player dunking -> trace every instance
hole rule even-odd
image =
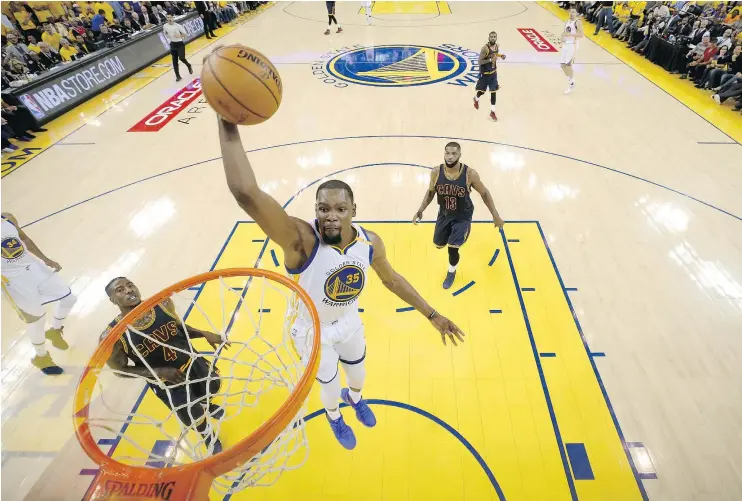
[[[320,394],[331,429],[341,446],[352,450],[356,444],[354,432],[344,421],[338,405],[340,398],[353,408],[359,421],[368,428],[376,425],[376,418],[362,396],[366,373],[365,365],[366,347],[363,325],[358,312],[357,300],[365,285],[369,268],[373,269],[388,289],[427,318],[440,333],[444,344],[448,337],[455,345],[457,339],[463,342],[463,334],[455,324],[432,308],[404,278],[392,268],[387,258],[384,243],[378,235],[353,223],[356,210],[352,189],[342,181],[332,180],[321,184],[316,192],[315,219],[312,223],[289,216],[277,201],[261,190],[245,152],[236,126],[219,118],[219,135],[227,183],[238,204],[283,251],[287,271],[297,277],[299,285],[307,291],[316,306],[321,322],[321,358],[316,378],[320,385]],[[294,344],[300,349],[307,346],[306,331],[300,328],[311,320],[303,305],[292,329]],[[342,364],[349,387],[341,389],[338,372],[338,361]]]
[[[125,332],[115,344],[107,365],[118,371],[117,375],[124,377],[128,374],[144,377],[150,380],[159,379],[165,384],[165,388],[149,382],[149,387],[169,408],[174,409],[181,422],[188,427],[195,424],[195,429],[204,436],[207,449],[213,444],[214,455],[222,450],[222,444],[209,428],[206,421],[207,409],[209,415],[217,419],[224,415],[223,409],[209,401],[209,397],[218,394],[220,387],[218,373],[205,358],[190,356],[195,350],[191,349],[188,339],[203,337],[215,350],[223,341],[220,335],[200,330],[185,324],[186,333],[183,327],[184,323],[177,314],[172,299],[168,298],[135,320],[132,328],[163,343],[158,343],[132,331]],[[141,303],[141,296],[137,287],[127,278],[119,277],[112,280],[104,287],[110,301],[120,309],[120,315],[112,321],[101,336],[101,341],[123,317]],[[129,360],[135,365],[128,365]]]
[[[2,289],[21,318],[27,325],[26,332],[36,353],[31,363],[47,375],[60,375],[64,370],[55,364],[46,348],[46,339],[50,340],[55,348],[66,350],[69,346],[63,337],[63,322],[78,299],[72,293],[68,285],[55,273],[61,269],[60,265],[46,257],[22,229],[13,215],[9,213],[2,213]],[[49,329],[45,331],[45,304],[56,303]]]
[[[507,56],[499,53],[499,47],[497,43],[497,33],[493,31],[489,33],[488,43],[482,47],[478,62],[480,69],[480,75],[475,88],[477,92],[474,98],[474,108],[479,110],[479,99],[489,88],[490,94],[491,107],[490,118],[495,121],[498,120],[495,113],[496,97],[496,93],[499,88],[497,73],[497,58],[505,60]]]
[[[448,272],[443,283],[443,289],[450,289],[455,279],[456,271],[460,258],[459,249],[466,241],[470,233],[474,207],[470,196],[471,188],[478,192],[492,215],[495,226],[501,228],[504,224],[496,209],[492,196],[475,170],[460,162],[461,150],[459,143],[449,142],[445,147],[443,164],[431,170],[430,183],[420,207],[413,217],[414,224],[420,221],[426,209],[436,195],[439,208],[433,239],[434,243],[439,249],[448,245],[449,265]]]
[[[578,16],[578,10],[573,6],[569,11],[569,18],[565,25],[564,31],[562,35],[564,39],[564,44],[562,51],[561,68],[569,80],[568,87],[564,93],[569,94],[574,89],[575,85],[573,65],[579,45],[579,41],[584,35],[582,23]]]

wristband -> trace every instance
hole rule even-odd
[[[437,315],[437,311],[435,309],[430,313],[432,314],[428,315],[428,319],[431,320]]]

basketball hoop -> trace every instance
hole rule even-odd
[[[180,501],[207,500],[211,489],[225,495],[253,486],[273,484],[282,472],[302,466],[308,452],[304,426],[305,404],[319,365],[320,323],[316,308],[307,293],[289,278],[267,270],[244,268],[212,271],[176,283],[140,303],[112,329],[98,347],[82,375],[75,394],[73,416],[77,437],[83,449],[101,469],[83,501],[168,499]],[[205,376],[189,369],[198,364],[189,362],[184,383],[165,383],[140,354],[144,346],[181,351],[211,370]],[[155,307],[170,299],[180,316],[173,316],[188,338],[189,352],[165,343],[159,335],[151,336],[140,331]],[[150,372],[147,376],[110,377],[124,374],[105,365],[115,345],[124,335],[133,347],[132,333],[145,340],[133,350]],[[138,381],[148,383],[143,403],[132,410],[122,409],[121,391]],[[223,342],[212,353],[205,342],[190,336],[186,322],[192,327],[222,335]],[[191,385],[203,383],[207,389],[218,379],[217,392],[191,397]],[[103,438],[119,446],[113,458],[103,452],[96,443]],[[189,415],[200,405],[201,419],[188,424],[178,417],[184,412]],[[186,404],[178,406],[172,398],[179,386],[189,395]],[[223,441],[223,451],[213,455],[214,437]],[[151,400],[157,390],[162,401]],[[168,444],[164,451],[156,445]]]

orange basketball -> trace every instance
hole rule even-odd
[[[240,45],[230,45],[218,49],[209,55],[204,62],[201,78],[203,92],[209,104],[226,120],[239,125],[252,125],[261,123],[270,118],[277,110],[282,100],[282,82],[277,70],[263,54],[253,49]]]

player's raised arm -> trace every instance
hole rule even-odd
[[[417,224],[422,218],[425,210],[433,200],[435,197],[435,186],[438,175],[439,169],[434,167],[431,172],[430,182],[423,199],[420,207],[413,217],[412,223]]]
[[[371,266],[380,278],[384,286],[431,321],[434,326],[440,333],[444,346],[448,338],[456,347],[458,338],[462,343],[465,335],[451,320],[440,314],[426,302],[409,282],[392,268],[386,257],[385,247],[383,242],[377,234],[367,230],[370,239],[373,247],[373,258]]]
[[[224,167],[228,186],[237,203],[256,222],[269,238],[273,240],[284,250],[286,265],[291,266],[301,265],[310,253],[314,243],[315,236],[308,223],[289,216],[280,204],[272,197],[260,189],[242,144],[237,126],[219,117],[219,135]]]
[[[490,192],[487,187],[483,184],[479,175],[475,170],[470,168],[469,171],[469,179],[471,183],[471,188],[479,193],[488,209],[492,215],[494,223],[498,227],[502,227],[504,223],[497,210]]]
[[[61,267],[58,263],[48,258],[38,247],[33,241],[21,228],[13,214],[9,213],[2,213],[2,216],[9,220],[17,229],[19,237],[29,252],[30,252],[40,259],[48,266],[56,271],[60,271]]]

